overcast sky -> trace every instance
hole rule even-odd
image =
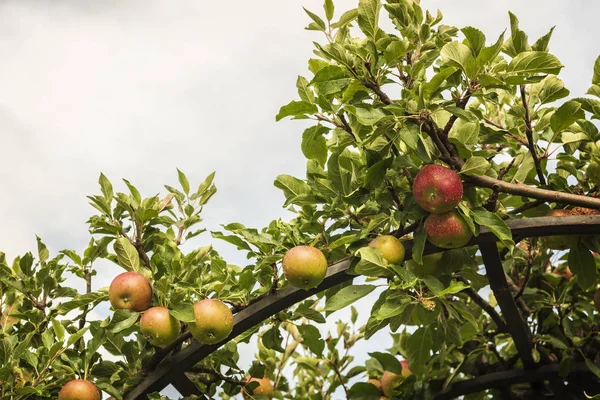
[[[63,1],[4,0],[0,2],[0,174],[0,249],[11,258],[35,248],[35,234],[40,235],[54,253],[64,247],[81,251],[89,239],[85,222],[93,211],[84,196],[98,192],[97,177],[103,171],[121,191],[120,177],[130,179],[146,197],[163,191],[162,184],[177,184],[176,166],[186,172],[194,186],[215,169],[218,192],[205,209],[204,218],[209,229],[218,229],[218,223],[238,222],[260,228],[276,217],[290,217],[281,207],[284,197],[271,183],[279,173],[304,176],[305,161],[300,150],[300,137],[306,123],[287,120],[276,124],[274,118],[280,106],[296,98],[295,80],[298,74],[308,75],[306,63],[312,52],[312,40],[321,40],[320,34],[302,29],[310,22],[300,6],[322,14],[322,0],[275,0],[211,2],[197,0]],[[582,95],[590,84],[593,61],[600,52],[597,40],[600,35],[600,2],[593,0],[531,0],[527,1],[423,0],[423,6],[432,11],[441,7],[446,23],[462,27],[470,24],[484,31],[491,43],[508,25],[507,10],[515,11],[532,42],[557,24],[550,47],[566,67],[562,76],[574,95]],[[207,233],[199,239],[199,246],[212,242],[230,262],[241,263],[244,259],[231,246],[214,242]],[[94,283],[94,289],[107,285],[118,270],[108,265]],[[387,340],[383,334],[376,343],[356,349],[358,360]],[[357,1],[336,0],[337,14],[357,5]]]

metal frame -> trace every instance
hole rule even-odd
[[[229,341],[279,312],[315,294],[342,283],[353,280],[355,276],[346,273],[353,259],[349,257],[330,266],[325,279],[318,287],[310,290],[302,290],[291,287],[272,293],[241,310],[234,316],[235,324],[232,332],[226,340],[214,345],[204,345],[195,341],[159,364],[134,388],[124,395],[124,400],[132,400],[145,399],[148,393],[159,391],[171,384],[184,395],[202,394],[195,384],[188,379],[185,372]],[[479,245],[490,284],[514,341],[525,370],[515,370],[487,375],[455,383],[438,394],[437,399],[448,399],[461,395],[522,382],[533,382],[546,379],[550,376],[555,380],[559,375],[553,366],[536,367],[532,355],[531,334],[516,305],[507,283],[496,244],[500,240],[485,227],[481,227],[480,235],[473,238],[466,246]],[[549,217],[529,218],[510,220],[506,222],[511,231],[515,241],[528,237],[537,237],[557,235],[569,235],[600,234],[600,215],[585,216]],[[424,255],[445,251],[429,244],[425,245]],[[406,249],[406,259],[411,259],[413,240],[404,242]],[[584,366],[578,366],[573,370],[573,374],[589,372]]]

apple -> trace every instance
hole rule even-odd
[[[383,393],[382,389],[382,385],[380,380],[374,379],[369,379],[368,382],[369,383],[376,387],[379,391],[381,393]]]
[[[421,169],[415,178],[412,187],[414,198],[418,205],[427,211],[438,214],[447,212],[455,208],[462,199],[463,193],[463,186],[460,178],[458,174],[449,168],[435,164],[430,164]]]
[[[233,328],[234,322],[233,314],[228,306],[220,300],[214,299],[205,299],[198,302],[194,305],[194,310],[195,322],[188,323],[188,328],[195,339],[204,344],[214,344],[220,342],[229,336]]]
[[[428,275],[439,276],[442,272],[442,262],[443,252],[439,252],[428,255],[422,257],[423,264],[418,264],[416,261],[412,260],[407,263],[407,267],[411,272],[420,277]]]
[[[150,306],[152,298],[152,287],[150,281],[144,276],[138,273],[129,271],[122,273],[113,279],[109,288],[109,300],[114,309],[130,309],[134,311],[141,312],[147,310]]]
[[[139,326],[142,333],[147,339],[150,344],[157,347],[163,348],[174,342],[180,331],[180,322],[172,316],[166,307],[155,306],[144,312],[140,320]]]
[[[556,267],[553,271],[553,273],[558,275],[565,279],[566,281],[570,280],[573,275],[572,271],[570,270],[569,266],[567,266],[563,265],[563,266]]]
[[[468,243],[472,237],[472,233],[464,218],[456,211],[451,211],[443,214],[430,214],[426,219],[424,223],[424,229],[427,235],[428,240],[437,247],[450,249],[462,247]]]
[[[76,379],[69,382],[62,387],[58,395],[58,400],[101,400],[101,395],[99,391],[95,385],[89,381],[80,379]]]
[[[385,371],[382,377],[381,382],[382,390],[385,396],[389,397],[393,396],[396,387],[406,378],[412,374],[408,366],[408,363],[405,359],[400,362],[402,369],[401,374],[396,374],[389,371]]]
[[[309,246],[296,246],[286,252],[283,259],[282,265],[285,276],[292,286],[302,289],[309,289],[318,286],[323,280],[326,274],[328,265],[327,260],[324,255],[319,249]]]
[[[552,236],[542,237],[541,241],[544,246],[549,249],[560,250],[566,250],[576,246],[578,240],[577,236],[569,235],[564,235],[560,236]],[[555,209],[548,212],[547,216],[560,217],[573,215],[572,211],[564,209]]]
[[[258,382],[259,386],[258,386],[252,390],[252,393],[250,393],[250,389],[244,388],[243,393],[243,397],[248,400],[254,398],[253,396],[259,395],[266,396],[271,399],[273,395],[274,388],[272,383],[268,377],[264,377],[260,379],[258,378],[248,376],[246,379],[246,383],[254,382]]]
[[[387,262],[393,264],[400,264],[404,260],[405,254],[405,250],[404,246],[400,240],[394,236],[390,235],[381,235],[370,242],[369,246],[374,248],[380,251]]]
[[[594,301],[595,308],[600,312],[600,288],[598,288],[595,293],[593,301]]]

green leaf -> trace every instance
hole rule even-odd
[[[358,17],[358,10],[356,9],[351,9],[351,10],[344,12],[340,18],[338,22],[331,24],[332,28],[339,28],[344,26],[351,22]]]
[[[423,97],[430,100],[432,96],[446,80],[449,77],[457,70],[456,67],[450,66],[444,68],[435,75],[427,82],[423,83]]]
[[[120,237],[115,240],[113,247],[120,265],[129,271],[139,271],[140,267],[140,262],[139,255],[136,249],[130,242],[126,237]]]
[[[384,371],[388,371],[397,374],[401,374],[402,370],[402,367],[398,359],[392,355],[388,353],[376,352],[367,353],[372,357],[375,358],[381,365]]]
[[[366,246],[357,250],[356,255],[360,257],[360,260],[355,267],[355,272],[365,276],[381,276],[386,274],[390,271],[387,269],[388,264],[379,250],[369,246]]]
[[[451,140],[468,148],[477,144],[479,138],[480,126],[479,122],[469,122],[462,119],[458,119],[454,124],[450,132],[449,137]]]
[[[358,11],[358,24],[363,33],[375,43],[377,37],[379,16],[381,5],[380,0],[359,0]]]
[[[458,42],[452,42],[445,44],[441,51],[442,60],[447,64],[450,64],[458,67],[470,78],[474,77],[476,65],[474,58],[468,46]]]
[[[465,35],[467,43],[466,43],[471,50],[474,57],[477,57],[485,45],[486,38],[484,34],[479,30],[470,26],[468,26],[460,30]]]
[[[577,284],[584,290],[590,289],[596,286],[596,264],[593,256],[590,250],[589,250],[580,242],[578,242],[577,247],[570,249],[568,260],[569,267],[573,273],[577,278]]]
[[[547,104],[557,100],[565,97],[569,95],[570,91],[564,87],[564,82],[555,76],[549,76],[538,85],[542,85],[538,95],[541,104]]]
[[[437,293],[435,294],[439,297],[458,293],[469,287],[469,286],[462,282],[458,281],[453,281],[448,287]]]
[[[369,383],[363,382],[358,382],[353,385],[348,391],[348,398],[354,400],[380,400],[381,396],[379,389],[375,386]]]
[[[45,264],[49,257],[49,252],[46,246],[36,234],[37,247],[38,249],[38,257],[41,264]]]
[[[499,37],[496,43],[488,47],[485,47],[482,49],[477,57],[477,63],[480,67],[495,59],[498,55],[501,50],[502,46],[504,42],[504,31]]]
[[[550,120],[550,124],[552,129],[554,133],[559,133],[561,132],[573,124],[577,120],[585,118],[585,114],[583,109],[581,107],[581,103],[576,101],[570,100],[561,105],[555,112],[552,116]]]
[[[88,331],[89,327],[85,327],[79,330],[75,333],[69,336],[66,347],[68,347],[75,343],[78,340],[83,337],[84,334]]]
[[[296,84],[299,96],[302,101],[312,104],[314,103],[314,94],[312,90],[309,86],[309,83],[307,79],[301,76],[298,76]]]
[[[596,60],[594,66],[593,72],[592,83],[594,85],[600,85],[600,55]]]
[[[51,321],[53,329],[57,338],[60,342],[64,342],[65,332],[65,327],[57,320],[53,318],[52,317]]]
[[[510,248],[514,247],[514,242],[512,239],[512,235],[511,231],[503,220],[496,214],[479,207],[471,209],[471,214],[476,223],[487,228],[496,236],[500,239],[503,244]]]
[[[286,202],[284,206],[286,206],[291,203],[297,198],[302,197],[311,193],[311,189],[309,185],[305,182],[299,179],[289,175],[279,175],[276,179],[274,183],[275,186],[283,191],[286,198]]]
[[[170,314],[175,318],[180,321],[185,322],[195,322],[194,309],[193,305],[190,303],[183,303],[169,310]]]
[[[99,292],[91,292],[78,296],[72,300],[61,303],[58,307],[58,313],[62,315],[66,314],[71,311],[78,308],[82,308],[90,304],[108,300],[108,294]]]
[[[430,352],[433,345],[433,325],[426,327],[421,327],[411,334],[406,341],[406,346],[405,348],[407,360],[409,361],[409,367],[414,374],[419,375],[424,375],[426,372],[426,364],[431,359]]]
[[[314,321],[318,323],[325,323],[326,321],[325,317],[319,312],[310,307],[307,303],[301,303],[295,311],[295,314]]]
[[[478,156],[472,157],[467,159],[467,160],[461,169],[460,174],[469,175],[483,175],[489,168],[490,164],[485,158]]]
[[[346,88],[351,81],[351,79],[345,69],[335,65],[328,65],[319,70],[315,75],[310,83],[317,91],[321,95],[328,95],[337,93]]]
[[[178,179],[181,186],[185,194],[189,194],[189,189],[190,189],[188,180],[184,173],[178,169],[177,168],[178,175]]]
[[[365,108],[357,107],[353,113],[356,117],[359,123],[366,126],[370,126],[374,125],[387,115],[379,108],[369,108],[371,109]]]
[[[585,361],[586,365],[591,372],[599,378],[600,378],[600,368],[594,364],[595,363],[587,358],[585,358]]]
[[[301,148],[304,155],[307,159],[312,159],[317,160],[322,167],[324,167],[327,160],[328,151],[327,148],[326,140],[323,135],[329,132],[329,129],[321,125],[316,125],[305,130],[302,136],[302,141]]]
[[[516,75],[519,74],[551,74],[555,75],[559,73],[563,66],[557,58],[553,55],[548,53],[537,51],[528,51],[519,54],[513,58],[507,68],[507,73]]]
[[[388,158],[380,161],[371,166],[367,171],[364,182],[363,187],[370,189],[374,189],[380,187],[384,181],[387,169],[391,167],[393,160],[392,158]]]
[[[127,329],[134,325],[138,321],[139,313],[128,310],[123,310],[119,309],[114,312],[113,317],[110,323],[110,327],[109,331],[112,333],[118,333]]]
[[[532,46],[532,50],[537,51],[547,52],[550,39],[555,28],[556,27],[552,27],[549,32],[545,35],[539,38]]]
[[[276,122],[286,117],[291,116],[297,118],[301,118],[308,114],[312,115],[318,111],[316,105],[310,103],[305,101],[293,101],[288,104],[281,107],[279,112],[276,117]]]
[[[101,190],[106,200],[112,200],[113,196],[113,188],[111,183],[110,182],[103,173],[101,173],[98,181],[101,187]]]
[[[324,8],[327,20],[330,21],[332,20],[334,13],[335,7],[334,9],[334,4],[332,0],[325,0],[324,4]]]
[[[394,40],[387,46],[384,52],[384,57],[387,63],[390,64],[394,61],[403,56],[407,53],[409,44],[407,42],[399,40]]]
[[[414,239],[412,251],[412,259],[419,264],[423,265],[423,252],[427,237],[427,235],[424,229],[423,224],[420,224],[414,234]]]
[[[280,332],[279,327],[274,325],[268,330],[263,334],[262,339],[263,344],[266,348],[274,350],[282,353],[285,352],[281,344],[283,340]]]
[[[326,311],[334,311],[339,310],[351,304],[372,292],[376,287],[372,285],[352,285],[345,287],[329,298],[327,300],[324,309]]]
[[[298,325],[297,327],[300,335],[303,339],[302,344],[308,348],[312,352],[319,357],[322,357],[325,346],[325,341],[321,338],[321,334],[319,330],[314,326],[310,325]]]
[[[314,22],[319,29],[318,30],[326,31],[326,25],[325,23],[320,17],[303,7],[304,10],[307,14]]]

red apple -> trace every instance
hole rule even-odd
[[[405,250],[404,246],[400,240],[394,236],[390,235],[381,235],[370,242],[368,246],[375,248],[381,252],[384,258],[388,263],[395,264],[400,264],[404,259],[405,254]]]
[[[463,186],[460,178],[458,174],[449,168],[436,164],[432,164],[424,167],[416,176],[413,184],[412,189],[415,201],[425,210],[436,214],[448,212],[456,207],[462,199],[463,193]]]
[[[402,369],[401,374],[396,374],[389,371],[385,371],[382,377],[381,382],[382,389],[384,394],[389,397],[393,396],[395,389],[404,379],[412,374],[408,366],[408,363],[405,359],[400,362]]]
[[[427,235],[428,240],[437,247],[450,249],[462,247],[468,243],[472,237],[472,232],[464,219],[456,210],[442,214],[430,214],[426,219],[424,225],[424,229]]]
[[[285,276],[292,286],[302,289],[309,289],[318,286],[323,280],[326,274],[328,265],[327,260],[323,253],[319,249],[309,246],[296,246],[285,253],[282,264]]]
[[[258,382],[259,386],[253,389],[251,394],[249,389],[244,388],[243,393],[243,397],[248,400],[254,398],[254,396],[259,395],[265,396],[272,399],[274,388],[272,383],[268,377],[264,377],[260,379],[258,378],[248,376],[246,379],[246,383],[254,382]]]
[[[172,316],[166,307],[156,307],[153,307],[144,312],[140,320],[139,326],[142,333],[153,346],[164,348],[175,341],[180,331],[180,322]]]
[[[233,328],[234,322],[233,314],[228,306],[219,300],[215,299],[205,299],[198,302],[194,306],[194,310],[195,322],[188,323],[188,327],[194,338],[202,343],[209,344],[214,344],[220,342],[229,336]]]
[[[130,309],[139,312],[147,310],[151,303],[152,297],[152,288],[149,280],[144,276],[135,272],[124,272],[115,277],[111,283],[109,290],[109,300],[114,309]]]
[[[80,379],[76,380],[73,380],[64,385],[60,391],[58,395],[58,400],[101,400],[101,395],[99,391],[95,385],[89,381]]]

